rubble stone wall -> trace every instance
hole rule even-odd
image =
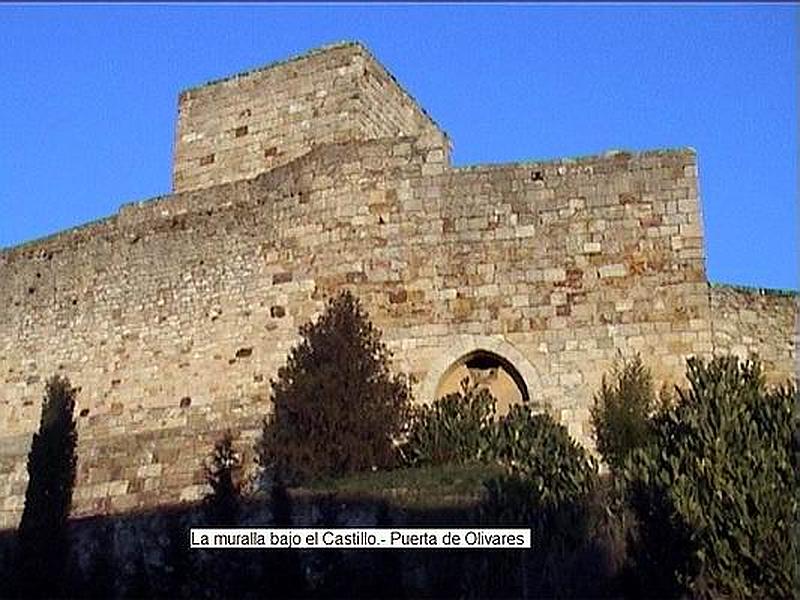
[[[743,288],[732,286],[712,286],[710,294],[714,351],[719,354],[730,353],[744,359],[757,355],[763,364],[768,383],[780,384],[797,380],[800,370],[797,360],[797,349],[800,326],[798,319],[798,309],[800,305],[800,296],[795,292]]]

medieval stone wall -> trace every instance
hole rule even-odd
[[[798,310],[800,298],[796,293],[744,288],[732,286],[713,286],[710,291],[714,351],[719,354],[730,353],[744,359],[757,355],[762,362],[768,382],[778,384],[798,379],[800,375],[796,352],[800,327]]]
[[[204,490],[201,464],[222,429],[234,428],[244,451],[250,447],[269,408],[269,383],[297,338],[297,327],[321,312],[326,298],[347,287],[359,295],[395,356],[394,368],[414,375],[416,400],[432,401],[442,378],[459,360],[477,350],[496,354],[516,370],[530,400],[565,423],[574,437],[591,447],[588,419],[593,393],[618,356],[640,352],[659,383],[680,383],[687,355],[707,356],[728,342],[758,349],[777,373],[792,372],[794,353],[789,303],[708,289],[705,274],[695,152],[688,150],[622,153],[560,161],[453,168],[448,163],[448,141],[421,112],[403,111],[404,92],[368,60],[359,72],[370,72],[359,123],[394,123],[364,126],[364,137],[316,144],[293,155],[294,141],[286,141],[286,161],[251,179],[221,160],[207,178],[187,166],[177,194],[125,206],[113,217],[0,253],[0,433],[0,527],[15,525],[22,511],[26,483],[25,458],[31,434],[37,427],[45,379],[61,372],[79,387],[79,477],[75,497],[75,515],[120,511],[197,498]],[[319,64],[363,53],[337,46]],[[714,311],[737,314],[718,327]],[[385,114],[374,109],[384,92],[389,97]],[[761,322],[768,322],[769,335],[753,336]],[[232,149],[230,155],[247,156],[246,145]],[[412,136],[396,133],[419,126]]]

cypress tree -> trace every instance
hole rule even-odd
[[[76,452],[77,440],[76,424],[73,416],[77,390],[72,387],[68,379],[56,375],[47,382],[39,430],[34,434],[28,458],[28,471],[29,479],[23,513],[19,528],[19,572],[21,588],[24,595],[32,597],[49,597],[61,595],[69,549],[67,522],[71,507],[77,460]]]

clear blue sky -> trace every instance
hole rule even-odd
[[[114,213],[122,203],[168,193],[177,93],[184,88],[284,58],[336,40],[361,40],[445,129],[453,140],[455,164],[503,162],[594,154],[609,150],[692,146],[698,151],[709,279],[716,282],[798,289],[798,223],[797,6],[605,5],[334,5],[0,6],[0,247],[7,247]]]

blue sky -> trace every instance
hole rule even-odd
[[[120,204],[168,193],[177,93],[184,88],[291,56],[332,41],[362,40],[451,136],[456,164],[505,162],[597,154],[613,148],[634,150],[691,146],[698,151],[709,279],[716,282],[798,289],[798,223],[797,7],[772,5],[340,5],[0,6],[0,247],[7,247],[115,213]]]

